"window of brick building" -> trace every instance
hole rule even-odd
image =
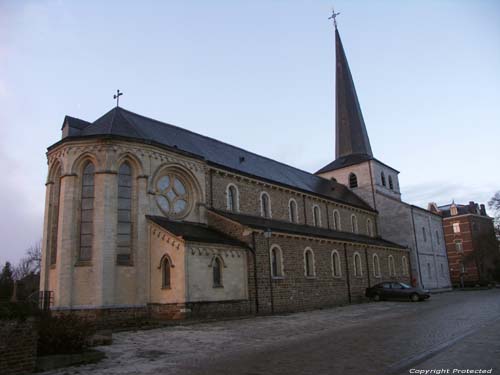
[[[319,206],[315,205],[313,207],[313,225],[319,227],[321,226],[321,214]]]
[[[298,214],[297,203],[294,199],[290,199],[289,204],[289,218],[290,222],[294,223],[298,223]]]
[[[354,269],[354,276],[359,277],[363,276],[362,275],[362,267],[361,258],[360,254],[356,252],[353,257]]]
[[[228,211],[237,212],[239,211],[239,194],[238,190],[236,186],[232,184],[228,185],[226,193],[227,193],[227,207]]]
[[[352,173],[349,176],[349,187],[352,188],[357,188],[358,186],[358,182],[356,174]]]
[[[332,257],[331,262],[332,260],[332,275],[335,277],[340,277],[341,275],[341,267],[340,258],[339,254],[337,250],[333,250],[331,255]]]
[[[277,245],[273,245],[271,248],[271,255],[270,253],[271,261],[271,271],[272,277],[279,278],[284,276],[283,267],[283,259],[282,252],[281,248]]]
[[[463,251],[463,245],[461,240],[457,240],[456,239],[455,244],[456,251],[462,253]]]
[[[308,277],[314,277],[315,275],[315,267],[314,256],[313,251],[309,248],[307,248],[304,252],[304,264],[305,276]]]
[[[271,204],[269,195],[265,192],[262,192],[260,197],[261,209],[261,216],[267,218],[271,218]]]
[[[381,276],[380,267],[380,263],[379,258],[377,254],[373,254],[372,260],[373,276],[377,278],[378,278]]]
[[[456,222],[458,223],[453,223],[453,232],[455,233],[459,233],[460,231],[460,223]]]
[[[338,210],[334,210],[333,213],[333,229],[336,230],[341,230],[341,228],[340,215]]]

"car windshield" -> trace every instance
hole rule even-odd
[[[400,284],[403,288],[408,289],[412,287],[404,283],[400,283]]]

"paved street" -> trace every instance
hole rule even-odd
[[[500,374],[500,289],[492,290],[448,293],[435,295],[428,301],[420,303],[400,302],[379,302],[282,316],[264,317],[165,328],[135,332],[114,333],[114,345],[99,348],[107,353],[108,358],[97,364],[55,371],[51,374],[328,374],[408,374],[410,369],[456,368],[461,369],[494,369],[492,374]]]

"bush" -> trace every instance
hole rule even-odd
[[[66,314],[58,316],[44,315],[39,319],[38,326],[38,355],[63,354],[81,353],[86,349],[89,339],[95,332],[93,325],[89,321],[74,314]]]
[[[38,310],[32,305],[28,303],[22,302],[0,302],[0,320],[24,320],[31,316],[35,316],[38,314]]]

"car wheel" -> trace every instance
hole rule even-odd
[[[373,298],[372,296],[373,301],[377,302],[381,300],[380,294],[376,293],[378,294],[374,294]]]
[[[410,296],[410,300],[413,302],[418,302],[420,299],[418,295],[418,294],[415,293]]]

